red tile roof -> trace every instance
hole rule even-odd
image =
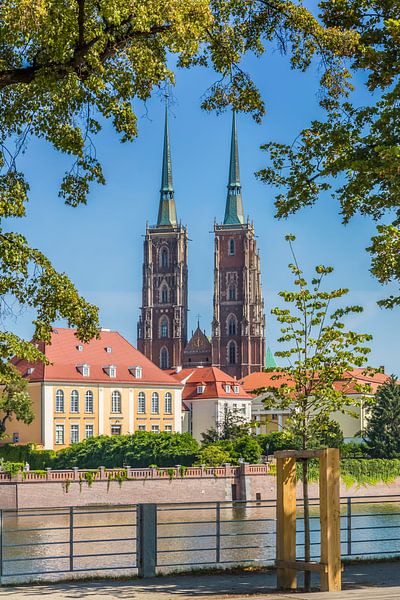
[[[38,347],[46,356],[51,364],[31,363],[14,357],[13,362],[17,368],[30,382],[56,381],[92,383],[141,383],[162,385],[176,387],[178,383],[169,373],[160,369],[143,355],[122,336],[116,331],[102,330],[100,339],[93,340],[88,343],[83,343],[78,340],[75,334],[77,330],[69,328],[54,328],[50,344],[39,343]],[[129,367],[142,366],[142,377],[138,380],[130,373]],[[77,369],[77,365],[90,365],[90,377],[83,376]],[[116,377],[110,377],[103,368],[111,365],[116,366]],[[111,352],[107,352],[106,348],[111,348]],[[29,374],[29,369],[33,368],[33,372]],[[82,352],[77,348],[82,347]]]
[[[251,396],[245,391],[240,383],[224,372],[216,367],[213,366],[209,367],[185,368],[178,372],[170,371],[173,376],[180,382],[184,383],[185,387],[182,393],[182,400],[185,401],[189,400],[218,398],[241,399],[251,399]],[[205,389],[203,393],[197,393],[197,386],[204,385]],[[239,386],[239,394],[234,393],[233,386]],[[231,386],[231,393],[225,390],[226,383]]]
[[[387,381],[390,377],[384,373],[378,372],[374,373],[365,368],[357,368],[343,373],[343,378],[334,383],[335,389],[341,389],[349,394],[358,394],[361,392],[356,388],[357,384],[362,385],[369,384],[373,393],[375,393],[378,387]],[[247,375],[241,382],[245,390],[250,393],[254,391],[265,387],[278,388],[284,384],[289,384],[293,383],[290,376],[281,371],[270,371],[266,372],[258,372]]]

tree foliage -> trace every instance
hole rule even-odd
[[[17,379],[15,381],[6,385],[1,392],[0,399],[0,439],[7,436],[7,424],[15,419],[26,424],[31,424],[35,417],[30,397],[27,388],[27,382]]]
[[[388,381],[379,387],[375,397],[375,402],[370,409],[368,416],[367,426],[364,434],[364,438],[367,444],[370,455],[374,458],[400,458],[400,386],[396,377],[392,376]]]
[[[335,98],[331,96],[322,102],[326,115],[325,119],[314,121],[300,133],[293,144],[270,142],[261,147],[268,152],[268,165],[257,174],[265,182],[280,186],[283,190],[276,198],[276,217],[284,217],[317,202],[321,194],[331,191],[338,201],[344,224],[357,213],[369,216],[378,222],[377,231],[368,250],[372,256],[372,272],[382,284],[400,280],[399,242],[400,234],[400,206],[399,202],[400,180],[400,125],[399,112],[400,90],[400,0],[320,0],[319,5],[321,21],[324,26],[354,32],[359,36],[349,66],[350,73],[357,74],[357,82],[364,80],[367,93],[361,105],[357,93],[341,90]],[[384,299],[379,304],[390,308],[400,303],[400,295]]]
[[[228,406],[225,404],[219,413],[215,427],[208,430],[202,434],[202,443],[204,444],[211,443],[222,440],[232,440],[249,434],[251,425],[247,419],[239,413],[234,411]]]
[[[111,468],[127,465],[134,467],[147,467],[154,464],[160,467],[170,467],[178,464],[183,465],[191,465],[199,448],[198,443],[189,433],[170,433],[162,432],[158,433],[144,432],[139,431],[132,434],[112,437],[104,436],[93,437],[73,445],[58,452],[54,464],[54,468],[96,468],[100,466]]]

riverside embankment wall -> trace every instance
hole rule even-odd
[[[0,472],[0,509],[19,509],[97,505],[111,504],[120,505],[143,503],[170,503],[263,500],[276,500],[276,477],[268,474],[268,466],[243,464],[239,467],[226,466],[213,469],[198,468],[180,469],[128,469],[124,471],[100,469],[90,477],[95,479],[90,483],[86,478],[87,471],[72,470],[68,471],[49,471],[45,474],[29,473],[16,475],[12,477]],[[369,486],[353,486],[349,488],[341,483],[341,497],[380,499],[381,496],[400,495],[400,477],[392,483]],[[310,485],[309,494],[311,498],[319,498],[318,484],[314,483]],[[297,497],[302,498],[301,481],[297,487]],[[128,479],[116,480],[121,474]]]

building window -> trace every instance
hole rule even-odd
[[[88,413],[92,413],[94,412],[94,408],[93,393],[92,391],[88,390],[85,395],[85,412]]]
[[[84,348],[84,346],[82,345],[77,345],[76,348],[79,352],[83,352]]]
[[[76,366],[77,370],[85,377],[89,377],[90,375],[90,365],[86,364],[81,364]]]
[[[239,394],[239,386],[235,385],[233,386],[233,390],[235,394]]]
[[[143,392],[139,392],[138,397],[138,401],[137,412],[141,414],[146,412],[145,399],[145,393]]]
[[[145,424],[142,424],[138,425],[138,431],[146,431],[146,426]]]
[[[108,353],[111,353],[112,352],[112,348],[110,346],[106,346],[108,347],[105,347],[105,351]]]
[[[152,425],[151,427],[151,431],[154,433],[159,433],[160,431],[159,425]]]
[[[160,264],[162,268],[167,268],[168,266],[169,260],[169,256],[168,249],[164,247],[165,248],[162,248],[160,257]]]
[[[167,414],[171,414],[172,412],[172,397],[171,393],[167,392],[166,394],[165,392],[164,403],[164,412]]]
[[[234,284],[230,284],[228,290],[228,297],[229,301],[235,301],[236,299],[236,287]]]
[[[236,319],[234,315],[231,315],[228,319],[228,334],[232,336],[232,335],[236,335],[237,331],[236,323]]]
[[[111,425],[111,435],[121,435],[121,425]]]
[[[241,407],[241,413],[244,415],[246,415],[246,404],[242,404]]]
[[[64,425],[56,425],[55,430],[55,443],[63,445],[65,442],[64,443],[65,438],[64,433]]]
[[[154,414],[158,414],[159,412],[159,395],[157,392],[153,392],[152,396],[151,411]]]
[[[229,364],[236,364],[236,346],[235,342],[230,342],[228,346],[228,360]]]
[[[229,241],[229,245],[228,254],[232,256],[233,255],[235,255],[235,241],[234,239],[230,239]]]
[[[235,402],[233,405],[233,412],[236,413],[237,411],[237,405]]]
[[[205,385],[201,385],[203,384],[197,386],[197,394],[203,394],[205,390]]]
[[[110,378],[116,378],[117,372],[117,367],[114,365],[108,365],[103,368]]]
[[[78,413],[79,411],[79,394],[77,390],[73,390],[71,393],[70,400],[70,412],[73,413]]]
[[[168,318],[164,316],[160,320],[160,337],[163,338],[168,338]]]
[[[165,425],[164,427],[164,431],[170,433],[172,433],[172,425]]]
[[[226,393],[230,393],[231,391],[231,385],[229,384],[225,384],[225,391]]]
[[[166,285],[163,285],[161,289],[160,298],[161,303],[166,304],[167,304],[169,300],[169,296],[168,289]]]
[[[79,441],[79,425],[77,424],[72,424],[70,427],[70,440],[71,444],[78,443]]]
[[[160,352],[160,365],[161,369],[165,369],[169,368],[169,357],[167,348],[163,347]]]
[[[142,377],[142,367],[140,366],[135,366],[133,367],[129,367],[129,370],[132,375],[137,379],[141,379]]]
[[[114,391],[112,392],[111,401],[111,412],[114,413],[121,413],[121,395],[119,391]]]
[[[65,412],[64,411],[64,392],[61,390],[57,390],[56,395],[56,412],[61,413]]]
[[[85,439],[88,439],[93,437],[94,435],[94,426],[91,424],[86,424],[85,427]]]

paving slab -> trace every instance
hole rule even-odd
[[[344,588],[343,592],[326,594],[315,591],[310,593],[295,592],[277,593],[275,589],[275,571],[255,572],[240,572],[221,574],[206,574],[168,576],[142,580],[137,579],[127,580],[79,581],[65,583],[0,587],[0,600],[7,598],[15,600],[38,600],[42,597],[54,600],[79,600],[83,598],[105,600],[184,600],[199,598],[203,600],[332,600],[400,600],[400,562],[387,562],[383,563],[360,563],[346,566],[343,578]]]

